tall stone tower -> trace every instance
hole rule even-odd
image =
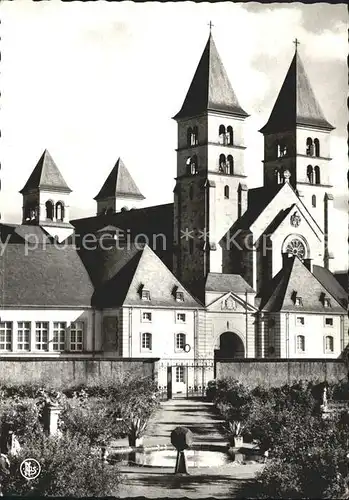
[[[23,211],[22,224],[31,225],[39,225],[51,236],[61,242],[70,236],[73,232],[74,228],[69,221],[69,196],[71,189],[69,188],[49,152],[45,150],[22,190],[20,192],[23,196]]]
[[[331,225],[330,220],[333,216],[333,199],[330,172],[331,155],[330,150],[330,134],[334,128],[326,119],[315,95],[298,52],[296,40],[296,51],[268,121],[260,131],[264,136],[264,187],[271,187],[284,182],[283,173],[287,170],[291,173],[290,182],[324,233],[324,266],[328,268],[330,259],[334,257],[330,251],[329,230]]]
[[[248,115],[239,104],[219,55],[211,32],[181,109],[174,117],[178,124],[177,174],[174,192],[174,271],[182,282],[188,285],[197,280],[206,277],[208,272],[222,272],[222,238],[238,217],[246,210],[247,192],[244,162],[244,122]]]

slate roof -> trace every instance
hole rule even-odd
[[[313,268],[313,273],[316,277],[322,284],[337,300],[339,302],[345,307],[349,306],[348,305],[348,294],[346,290],[342,286],[338,280],[329,270],[324,268],[320,266],[314,265]],[[346,276],[348,281],[348,273]]]
[[[259,131],[265,134],[294,129],[296,125],[302,125],[306,126],[317,127],[328,130],[333,130],[334,128],[326,119],[313,90],[300,57],[298,52],[296,51],[268,121],[267,124]]]
[[[113,271],[109,274],[109,278],[105,273],[103,282],[98,285],[95,292],[92,303],[97,307],[141,306],[146,307],[159,307],[198,308],[202,307],[180,283],[154,252],[147,245],[142,249],[137,249],[134,247],[131,251],[117,250],[110,252],[116,255],[110,259],[115,259],[115,265]],[[142,300],[140,294],[140,287],[142,286],[150,292],[151,300],[147,301]],[[184,293],[184,302],[178,303],[175,299],[174,290],[176,289]]]
[[[235,274],[212,273],[208,273],[205,287],[206,291],[213,291],[225,293],[231,291],[237,293],[254,293],[253,288],[245,281],[241,275]]]
[[[146,199],[139,190],[135,182],[120,157],[119,158],[107,178],[99,192],[94,199],[99,200],[111,197],[117,197],[137,199]]]
[[[48,245],[28,250],[26,255],[24,245],[15,243],[3,246],[3,254],[0,260],[0,304],[3,308],[7,306],[24,307],[29,306],[52,307],[87,307],[91,305],[91,299],[93,292],[93,286],[86,270],[74,247],[68,246],[60,248],[53,245]]]
[[[206,45],[192,81],[181,109],[174,117],[176,120],[198,115],[206,111],[215,111],[237,115],[243,117],[249,116],[241,107],[233,90],[230,82],[217,50],[217,49],[211,33]]]
[[[248,190],[248,208],[240,218],[234,223],[230,229],[230,232],[233,232],[239,229],[244,230],[248,230],[253,223],[259,216],[276,195],[282,188],[285,184],[280,184],[273,187],[261,187]]]
[[[20,243],[24,244],[26,240],[27,241],[31,242],[38,241],[36,242],[51,241],[52,238],[41,226],[35,225],[26,225],[10,224],[6,224],[0,224],[0,240],[3,244],[7,241],[9,243]]]
[[[174,218],[173,211],[173,203],[168,204],[148,207],[110,214],[101,215],[93,217],[74,220],[70,222],[75,226],[76,235],[82,235],[90,232],[95,233],[109,225],[116,227],[121,230],[132,242],[137,235],[145,234],[149,245],[165,263],[168,267],[172,268],[173,234],[173,222]],[[156,237],[158,234],[163,236]]]
[[[322,284],[297,257],[291,257],[285,261],[282,269],[277,274],[264,288],[257,297],[261,299],[260,305],[260,309],[270,312],[285,311],[304,313],[309,312],[321,312],[325,314],[341,313],[345,312],[344,306],[338,302],[336,297],[331,290],[326,289]],[[331,308],[325,308],[320,299],[322,294],[332,299]],[[294,292],[297,292],[297,296],[301,297],[303,302],[303,306],[296,306],[293,299]]]
[[[68,186],[49,152],[45,150],[20,193],[24,194],[31,190],[39,189],[45,189],[69,193],[72,191]]]

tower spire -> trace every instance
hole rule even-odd
[[[296,37],[295,40],[293,42],[295,45],[295,53],[297,53],[298,49],[298,45],[300,45],[300,43],[298,39]]]

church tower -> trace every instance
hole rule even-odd
[[[247,196],[246,178],[244,164],[244,122],[248,115],[239,104],[219,55],[211,32],[181,109],[174,117],[178,125],[177,170],[176,185],[174,191],[174,271],[182,282],[188,285],[194,281],[206,277],[209,272],[222,272],[222,238],[235,221],[246,210]]]
[[[23,196],[23,209],[22,224],[29,225],[39,225],[51,236],[60,242],[64,240],[73,233],[74,228],[69,221],[69,196],[71,189],[69,188],[49,152],[45,150],[22,190],[20,192]]]
[[[329,261],[333,256],[330,250],[328,236],[333,209],[333,199],[330,172],[331,155],[330,150],[330,134],[334,128],[326,119],[310,83],[297,49],[299,41],[295,40],[296,50],[292,61],[267,123],[260,131],[264,136],[264,187],[271,187],[284,182],[284,173],[287,169],[291,174],[290,183],[324,233],[324,266],[329,268]]]
[[[118,212],[123,208],[127,208],[124,205],[131,202],[136,203],[145,199],[139,190],[137,186],[123,162],[121,158],[119,158],[107,178],[99,192],[94,199],[97,203],[97,215],[100,215]]]

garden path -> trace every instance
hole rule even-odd
[[[170,444],[170,435],[172,430],[178,426],[184,426],[190,429],[193,434],[193,440],[195,444],[213,445],[226,447],[227,441],[222,430],[222,425],[224,421],[216,413],[212,403],[204,401],[200,399],[174,399],[163,402],[149,423],[144,438],[144,447],[157,445]]]

